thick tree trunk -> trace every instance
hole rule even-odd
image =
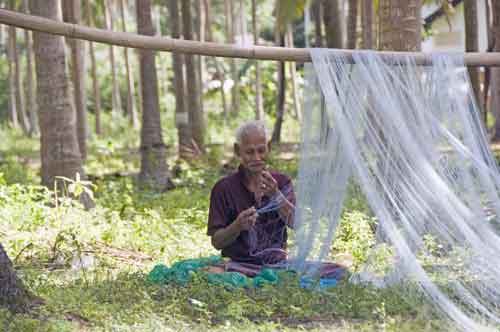
[[[95,53],[94,46],[94,42],[89,42],[89,50],[91,62],[91,67],[92,83],[94,99],[95,111],[95,129],[96,135],[101,135],[102,132],[101,127],[101,100],[100,87],[97,74],[97,66]],[[86,22],[88,26],[93,27],[94,25],[93,15],[90,4],[90,0],[86,0]]]
[[[263,100],[262,93],[261,72],[260,65],[260,61],[255,61],[255,74],[256,78],[255,85],[255,98],[256,106],[255,110],[256,112],[256,119],[259,120],[264,119]],[[257,17],[257,0],[252,0],[252,20],[254,45],[259,45],[259,27]]]
[[[344,31],[341,23],[342,21],[342,14],[340,9],[339,0],[322,0],[323,15],[323,19],[325,28],[327,47],[332,48],[343,48],[343,35]]]
[[[379,48],[382,50],[405,51],[420,51],[421,47],[421,0],[380,0],[379,10],[380,14],[380,43]]]
[[[465,28],[465,32],[466,36],[465,43],[466,52],[478,52],[479,47],[478,34],[478,17],[477,0],[464,0],[464,10]],[[479,68],[475,67],[468,67],[469,76],[474,94],[479,106],[481,93],[480,88],[479,72]],[[484,113],[483,116],[484,119]]]
[[[281,139],[281,131],[284,117],[285,107],[286,84],[285,77],[285,63],[281,61],[278,64],[278,79],[277,77],[278,85],[278,90],[276,116],[276,118],[271,139],[273,143],[280,143]],[[276,28],[276,39],[278,46],[284,46],[284,35]]]
[[[311,9],[314,21],[315,31],[315,47],[323,47],[323,11],[321,3],[322,3],[322,0],[315,0],[312,5]]]
[[[26,107],[29,119],[30,127],[30,136],[38,134],[38,123],[37,110],[35,90],[35,80],[33,76],[33,70],[34,61],[33,48],[32,33],[28,30],[24,30],[24,34],[26,46],[26,92],[27,98]],[[24,13],[29,14],[29,7],[28,0],[23,0],[23,9]]]
[[[362,42],[362,49],[372,49],[373,47],[374,35],[373,31],[374,23],[373,24],[374,15],[373,0],[362,0],[362,31],[363,35]]]
[[[349,0],[348,3],[349,8],[348,8],[347,31],[347,49],[355,49],[357,44],[357,31],[358,9],[358,0]]]
[[[491,67],[491,111],[495,118],[495,123],[493,141],[500,141],[500,67]],[[500,1],[493,1],[491,8],[492,16],[493,16],[491,33],[492,35],[494,47],[493,48],[493,52],[500,52]]]
[[[127,113],[133,126],[136,130],[139,126],[136,105],[135,94],[134,79],[132,70],[130,65],[129,56],[129,48],[123,48],[124,54],[126,74],[127,86]],[[122,29],[125,33],[127,31],[126,26],[125,1],[127,0],[120,0],[119,2],[121,18],[122,25]]]
[[[163,140],[159,106],[158,85],[154,51],[149,50],[139,50],[140,68],[140,72],[142,84],[143,105],[140,149],[141,155],[141,167],[139,177],[140,184],[154,189],[162,191],[172,188],[172,184],[166,162],[166,147]],[[136,0],[138,34],[153,36],[154,31],[151,14],[151,0]]]
[[[190,157],[191,141],[191,131],[189,123],[189,117],[185,103],[186,99],[186,95],[184,77],[184,69],[185,65],[184,60],[184,55],[180,53],[174,52],[172,54],[173,59],[174,81],[174,87],[176,102],[176,124],[178,135],[178,151],[179,157],[185,159]],[[168,1],[169,7],[172,36],[174,38],[179,38],[181,35],[181,27],[182,23],[180,19],[178,0],[172,0]]]
[[[0,244],[0,307],[5,307],[14,312],[25,312],[29,309],[29,305],[32,299],[31,295],[25,288],[22,283],[17,277],[12,264],[1,243]]]
[[[73,85],[73,93],[76,112],[77,124],[77,132],[78,142],[82,160],[86,160],[87,154],[86,141],[88,133],[87,124],[86,94],[85,85],[85,66],[84,59],[85,49],[83,40],[75,39],[68,39],[71,51],[71,74]],[[81,17],[80,0],[66,0],[62,3],[66,8],[67,16],[66,20],[71,23],[76,24],[81,24]]]
[[[219,61],[217,57],[211,57],[214,64],[216,78],[220,80],[220,85],[219,89],[221,94],[221,102],[223,110],[224,118],[226,121],[228,116],[228,111],[227,99],[224,88],[225,76],[220,66]],[[206,19],[207,31],[207,41],[214,41],[212,29],[212,23],[211,18],[212,20],[211,0],[205,0]]]
[[[191,134],[196,148],[203,150],[204,146],[204,133],[205,129],[203,115],[200,108],[199,101],[199,96],[198,85],[196,79],[197,76],[196,71],[196,63],[193,55],[189,55],[185,54],[186,74],[186,81],[189,122],[191,129]],[[191,7],[189,1],[182,1],[182,16],[184,36],[185,40],[193,40],[192,26]]]
[[[120,92],[118,76],[116,68],[116,62],[115,57],[114,46],[110,44],[109,49],[109,53],[111,69],[112,79],[112,110],[114,114],[122,114],[122,108]],[[104,11],[105,15],[106,29],[110,30],[114,30],[114,18],[112,6],[112,2],[109,0],[105,0],[105,7]]]
[[[55,176],[63,176],[74,179],[77,172],[84,178],[81,155],[79,150],[76,131],[76,116],[71,98],[69,80],[66,68],[65,46],[62,37],[38,32],[34,32],[34,45],[36,65],[37,87],[37,95],[41,136],[41,166],[42,184],[53,189]],[[38,0],[31,0],[30,5],[32,14],[58,21],[62,20],[59,14],[60,4],[58,0],[46,0],[42,2]]]

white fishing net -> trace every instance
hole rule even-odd
[[[378,222],[378,238],[384,239],[395,251],[391,272],[377,279],[380,287],[399,280],[412,281],[430,299],[458,331],[480,331],[498,328],[500,297],[500,238],[498,234],[498,217],[500,213],[500,178],[495,158],[490,150],[470,86],[462,54],[432,54],[430,65],[416,65],[413,58],[405,55],[390,57],[367,51],[355,52],[352,58],[339,50],[311,49],[313,63],[307,70],[302,146],[297,185],[297,204],[295,218],[296,235],[292,256],[298,269],[310,268],[306,261],[322,261],[329,255],[342,211],[348,183],[351,177],[358,183]],[[425,264],[426,249],[425,239],[432,239],[441,249],[434,264]]]

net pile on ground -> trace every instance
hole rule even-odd
[[[456,331],[479,331],[492,329],[500,323],[500,237],[498,233],[498,217],[500,213],[499,172],[481,124],[480,114],[471,92],[467,71],[463,63],[463,54],[431,54],[431,64],[418,67],[409,55],[388,57],[368,51],[355,52],[351,59],[338,50],[312,49],[313,64],[307,71],[302,146],[297,183],[296,232],[293,259],[297,269],[310,273],[311,261],[323,261],[329,254],[341,214],[348,182],[351,177],[358,183],[379,223],[378,232],[395,250],[392,277],[398,280],[411,280],[426,294],[444,316],[452,322]],[[442,249],[442,264],[434,270],[423,267],[421,258],[425,253],[424,239],[431,237]]]

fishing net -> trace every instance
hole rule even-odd
[[[388,57],[369,51],[359,51],[350,56],[338,50],[311,49],[313,64],[306,69],[305,111],[303,117],[301,157],[296,188],[295,235],[292,259],[295,268],[309,274],[314,272],[315,264],[328,257],[341,215],[349,181],[357,181],[378,223],[378,238],[386,242],[393,250],[391,268],[377,278],[380,288],[401,280],[410,281],[434,303],[439,312],[454,323],[455,330],[464,331],[494,330],[499,322],[500,288],[500,240],[498,229],[500,179],[496,161],[490,149],[474,99],[462,55],[452,54],[431,54],[429,64],[417,65],[411,56],[401,55]],[[440,248],[439,253],[429,252],[429,238]],[[434,264],[425,264],[425,257],[435,257]]]

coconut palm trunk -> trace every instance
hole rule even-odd
[[[255,101],[256,105],[255,109],[256,119],[260,120],[264,118],[263,100],[262,91],[261,74],[260,61],[256,60],[255,63]],[[257,0],[252,0],[252,27],[253,33],[254,45],[259,45],[259,28],[257,16]]]
[[[112,82],[112,108],[113,114],[122,114],[122,108],[120,92],[117,70],[115,54],[113,45],[109,45],[109,59],[111,68]],[[105,6],[104,11],[105,15],[106,29],[110,30],[114,30],[114,17],[112,5],[113,2],[109,0],[104,0]]]
[[[96,135],[101,135],[102,131],[101,126],[101,100],[100,87],[98,78],[97,73],[97,66],[94,46],[94,42],[89,42],[89,52],[90,54],[91,66],[92,86],[94,99],[95,125],[95,131]],[[94,22],[93,15],[90,4],[90,0],[86,0],[86,22],[88,26],[92,27],[95,25]]]
[[[358,0],[348,0],[348,7],[347,30],[347,49],[355,49],[357,44],[357,33],[358,11]]]
[[[124,54],[126,74],[127,86],[127,106],[126,111],[131,123],[134,128],[138,128],[139,124],[138,119],[136,105],[135,94],[134,79],[132,69],[130,65],[129,56],[129,48],[123,48]],[[126,23],[125,0],[120,0],[119,3],[121,17],[122,27],[122,31],[127,32]]]
[[[19,128],[18,111],[16,105],[16,92],[15,69],[15,65],[13,53],[13,49],[15,48],[15,40],[13,40],[13,35],[11,34],[11,30],[8,26],[7,46],[8,60],[8,69],[9,91],[9,116],[11,124],[13,128]]]
[[[74,179],[77,172],[84,178],[81,156],[77,139],[76,116],[70,91],[70,82],[68,77],[64,42],[62,37],[34,31],[34,43],[37,84],[37,96],[41,137],[41,166],[42,184],[52,189],[57,175]],[[60,2],[56,0],[30,0],[30,7],[32,14],[61,22],[59,11]]]
[[[84,61],[85,49],[83,40],[75,39],[68,39],[71,51],[71,76],[73,84],[73,91],[77,122],[77,132],[78,142],[82,160],[85,160],[87,156],[86,140],[88,135],[87,122],[86,94],[85,83],[85,65]],[[67,17],[66,20],[71,23],[76,24],[81,24],[81,15],[80,0],[66,0],[62,3],[66,8]]]
[[[500,141],[500,67],[491,67],[491,111],[495,119],[494,134],[492,138],[495,141]],[[491,36],[493,40],[493,52],[500,52],[500,1],[492,1],[491,11],[493,19],[492,18]]]
[[[338,0],[322,0],[323,17],[323,21],[325,26],[325,30],[327,47],[332,48],[343,48],[343,37],[344,31],[342,23],[342,14],[340,9],[340,5]]]
[[[465,44],[466,52],[478,52],[479,48],[478,33],[478,15],[477,0],[464,0],[464,8],[465,30]],[[477,101],[480,101],[481,91],[480,92],[479,67],[468,67],[469,76],[474,94]]]
[[[373,0],[362,0],[362,23],[361,21],[362,27],[362,49],[373,49],[374,36],[373,29],[374,25],[373,21],[374,17],[374,13]]]
[[[421,47],[421,4],[421,0],[380,0],[379,9],[380,21],[380,43],[379,48],[382,50],[407,51],[420,51]]]
[[[185,54],[186,76],[187,102],[189,118],[189,122],[191,130],[191,134],[193,139],[194,148],[200,151],[204,149],[204,132],[205,130],[204,121],[199,102],[199,94],[197,81],[196,64],[194,56]],[[187,40],[193,40],[192,18],[191,13],[191,6],[189,1],[182,1],[182,15],[184,38]]]
[[[163,140],[160,114],[156,65],[154,52],[150,50],[139,50],[142,97],[143,106],[140,149],[141,155],[141,167],[139,177],[140,184],[159,191],[170,189],[172,185],[166,162],[166,147]],[[151,13],[151,0],[136,0],[137,22],[137,29],[139,34],[145,35],[154,36],[154,30]]]
[[[35,79],[33,73],[34,68],[33,67],[34,63],[33,46],[32,33],[28,30],[24,30],[24,35],[26,46],[26,94],[27,98],[26,103],[26,110],[28,115],[29,121],[30,130],[29,134],[32,136],[38,134],[38,123],[37,110],[35,90]],[[28,0],[23,0],[23,12],[29,15],[29,7]]]

